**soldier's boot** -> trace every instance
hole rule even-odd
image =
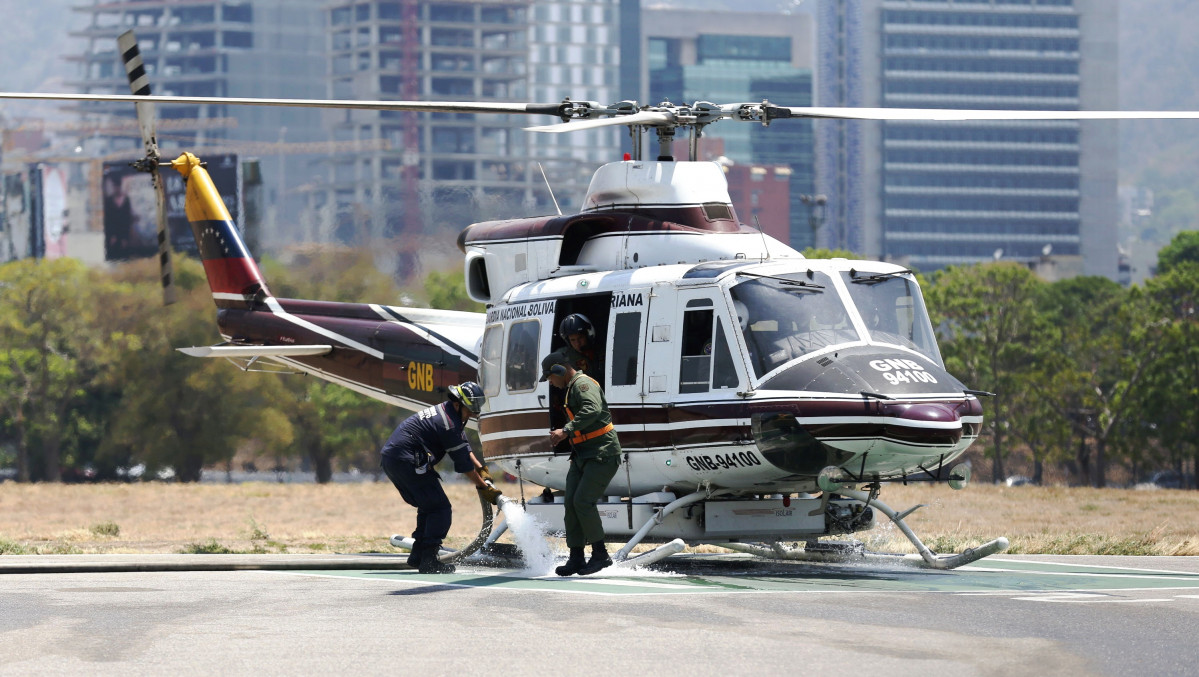
[[[423,556],[424,546],[423,542],[417,538],[413,544],[409,555],[406,561],[407,565],[413,568],[419,568]]]
[[[423,547],[419,568],[419,573],[424,574],[448,574],[453,573],[457,570],[454,565],[441,562],[438,558],[440,547],[440,543]]]
[[[579,571],[586,563],[583,547],[572,547],[567,561],[555,569],[555,573],[560,576],[569,576],[579,572]]]
[[[592,555],[590,560],[584,565],[578,569],[578,575],[589,575],[597,572],[613,564],[613,561],[607,551],[603,541],[598,541],[592,544]]]

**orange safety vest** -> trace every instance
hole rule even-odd
[[[576,430],[570,440],[571,444],[578,444],[600,436],[614,430],[614,425],[610,422],[596,430],[586,433]],[[569,392],[568,390],[564,399],[564,408],[570,421],[574,420],[575,416],[567,403]],[[590,379],[598,386],[598,382],[583,373],[583,376]]]

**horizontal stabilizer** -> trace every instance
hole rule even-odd
[[[320,355],[326,354],[332,351],[332,345],[217,345],[209,346],[178,348],[177,350],[190,356],[199,357],[243,358],[254,357],[286,357]]]

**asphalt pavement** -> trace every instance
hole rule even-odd
[[[411,675],[612,675],[647,671],[725,675],[833,672],[897,675],[1192,675],[1199,664],[1194,628],[1199,626],[1199,558],[998,556],[949,572],[880,565],[768,562],[739,555],[677,555],[647,571],[607,570],[592,577],[531,576],[512,567],[467,565],[452,575],[420,575],[393,555],[236,555],[82,556],[0,556],[0,674],[345,674],[366,671]]]

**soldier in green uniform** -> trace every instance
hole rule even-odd
[[[555,351],[542,361],[543,379],[566,391],[565,406],[569,421],[561,428],[551,431],[551,444],[557,444],[565,440],[569,441],[572,449],[565,493],[565,521],[566,539],[570,552],[568,561],[555,570],[561,576],[592,574],[612,564],[612,560],[605,547],[603,527],[596,505],[619,468],[621,449],[602,390],[594,379],[576,370],[564,352]],[[586,544],[592,544],[591,560],[585,560],[584,551]]]

